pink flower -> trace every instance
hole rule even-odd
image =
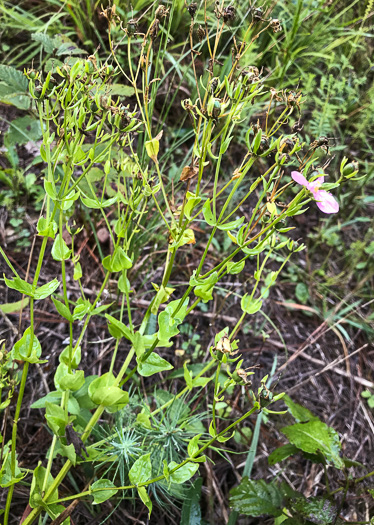
[[[324,181],[324,176],[322,175],[312,182],[308,182],[306,178],[298,171],[291,172],[291,176],[294,181],[308,189],[312,194],[317,203],[317,205],[321,211],[328,214],[335,213],[339,212],[339,204],[335,199],[332,194],[324,190],[319,189]]]

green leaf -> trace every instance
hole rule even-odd
[[[308,287],[303,283],[298,283],[296,287],[295,292],[296,297],[301,303],[306,304],[310,296]]]
[[[57,48],[56,39],[51,37],[48,35],[44,33],[35,33],[31,35],[32,40],[36,41],[41,43],[43,47],[45,52],[49,54],[53,53],[54,49],[56,49]]]
[[[40,217],[38,221],[37,226],[38,235],[46,237],[51,237],[53,240],[58,230],[58,228],[57,224],[54,220],[50,221],[43,217]]]
[[[268,463],[269,465],[273,465],[284,460],[293,455],[299,452],[299,449],[294,445],[290,444],[286,444],[286,445],[280,447],[274,450],[268,457]]]
[[[93,504],[99,504],[105,501],[110,498],[117,493],[117,487],[113,486],[113,482],[108,479],[103,478],[91,484],[91,489],[94,499]],[[102,489],[97,491],[96,489]]]
[[[311,497],[313,498],[298,498],[292,505],[293,509],[297,510],[298,514],[305,519],[319,525],[329,525],[335,522],[337,515],[337,508],[329,501],[323,498]]]
[[[316,416],[310,411],[306,408],[292,401],[288,395],[285,395],[283,398],[284,403],[286,404],[290,412],[295,419],[297,423],[301,422],[305,422],[313,420],[318,420],[318,417]]]
[[[131,468],[129,472],[129,478],[132,484],[136,485],[144,483],[150,479],[152,474],[152,466],[150,458],[150,453],[143,455],[137,459]]]
[[[201,511],[200,504],[202,482],[202,478],[197,478],[191,486],[186,492],[182,508],[181,520],[180,525],[201,525],[202,521]]]
[[[40,300],[45,298],[49,296],[59,287],[60,283],[56,278],[54,279],[48,283],[36,289],[33,295],[35,300]]]
[[[194,193],[190,192],[187,192],[186,197],[187,201],[184,207],[184,214],[187,218],[189,221],[191,218],[191,214],[192,212],[195,208],[201,201],[201,197],[196,197]]]
[[[216,227],[219,227],[217,228],[223,231],[230,231],[238,228],[243,222],[245,217],[243,215],[242,217],[236,220],[228,222],[224,224],[220,224]]]
[[[159,139],[161,139],[162,133],[161,131],[155,138],[154,138],[145,142],[145,145],[146,151],[149,157],[156,163],[157,163],[157,159],[159,151]]]
[[[247,294],[246,294],[242,297],[241,302],[241,307],[243,311],[244,312],[248,314],[254,314],[258,312],[261,309],[262,305],[262,301],[259,299],[252,298]]]
[[[81,199],[84,205],[89,208],[96,209],[102,209],[106,207],[108,207],[112,205],[117,201],[119,195],[115,195],[115,196],[111,198],[101,202],[98,200],[91,199],[89,198],[85,198],[81,196]]]
[[[58,404],[60,403],[62,397],[62,393],[57,391],[54,391],[50,392],[45,396],[36,401],[32,404],[30,408],[37,409],[41,409],[46,407],[46,402],[48,402]]]
[[[171,314],[166,310],[158,314],[158,326],[159,324],[158,338],[162,341],[169,341],[172,337],[176,336],[179,332],[177,319],[173,318]]]
[[[59,314],[70,322],[74,321],[73,320],[73,317],[68,307],[63,303],[56,299],[52,297],[52,300]]]
[[[328,462],[332,461],[336,468],[343,469],[344,463],[339,454],[341,446],[337,432],[333,429],[322,422],[316,419],[302,423],[297,423],[291,426],[285,427],[281,429],[291,443],[300,449],[307,453],[314,454],[321,452]]]
[[[284,504],[284,496],[281,489],[274,483],[267,483],[263,480],[254,481],[244,477],[239,486],[230,491],[230,505],[236,511],[240,513],[255,517],[266,515],[277,517],[281,515]]]
[[[189,480],[197,471],[199,467],[199,464],[190,462],[187,463],[174,472],[170,472],[170,480],[174,483],[178,484],[182,484]],[[173,461],[169,463],[168,467],[170,471],[179,465],[174,461]]]
[[[73,315],[73,320],[80,320],[90,311],[91,307],[91,303],[87,299],[79,298],[75,307],[74,306]]]
[[[59,452],[63,457],[67,457],[72,463],[75,467],[77,457],[73,443],[69,445],[65,445],[61,443],[60,444],[61,449]]]
[[[85,381],[84,378],[84,371],[82,370],[78,370],[74,373],[68,373],[63,376],[60,381],[60,387],[64,390],[78,391],[83,385]]]
[[[18,291],[23,294],[28,296],[33,297],[33,288],[32,284],[28,283],[20,278],[16,276],[13,280],[7,279],[4,274],[4,280],[8,288],[10,288]]]
[[[47,475],[47,469],[43,467],[39,464],[35,469],[33,475],[30,491],[30,498],[29,503],[31,508],[35,508],[38,507],[43,496],[43,487],[46,492],[54,481],[54,479],[49,471],[48,473],[46,486],[44,487],[45,476]],[[58,499],[58,489],[56,488],[51,495],[52,501]]]
[[[188,445],[188,453],[191,458],[199,449],[198,443],[200,438],[202,434],[198,434],[191,439]]]
[[[123,323],[112,316],[108,314],[105,314],[105,316],[110,323],[108,327],[110,332],[113,337],[117,338],[126,337],[129,341],[133,342],[134,338],[134,334],[132,334],[129,328]]]
[[[239,274],[243,270],[245,265],[245,260],[234,263],[236,262],[228,262],[227,265],[227,270],[229,274]]]
[[[137,358],[138,367],[138,371],[140,375],[144,377],[148,377],[157,373],[167,370],[173,369],[172,365],[164,359],[160,357],[156,352],[152,352],[144,362],[141,358]]]
[[[25,331],[21,339],[14,344],[12,351],[12,355],[13,359],[22,361],[26,361],[30,363],[36,363],[40,362],[40,358],[42,351],[40,343],[38,339],[34,333],[32,344],[30,348],[31,338],[31,326],[25,330]]]
[[[73,279],[75,280],[79,280],[82,276],[82,270],[80,262],[76,262],[78,263],[74,263],[74,268]]]
[[[35,141],[39,140],[42,134],[41,131],[40,120],[30,116],[23,116],[15,119],[11,121],[9,128],[5,135],[7,146],[12,146],[25,144],[30,141]]]
[[[64,434],[65,428],[68,423],[68,417],[65,411],[61,406],[51,403],[47,401],[45,404],[46,408],[46,419],[48,425],[54,433],[58,436],[63,436]]]
[[[109,94],[112,95],[117,95],[123,97],[130,97],[134,94],[134,90],[133,86],[127,86],[122,84],[116,83],[115,83],[109,86]]]
[[[9,487],[14,484],[22,480],[25,476],[19,468],[17,458],[15,465],[14,478],[12,475],[11,457],[11,453],[10,448],[8,444],[4,445],[2,463],[0,466],[0,487],[5,488]]]
[[[10,303],[0,304],[0,310],[1,310],[6,314],[10,314],[19,312],[21,309],[27,307],[29,303],[29,298],[23,298],[25,299],[12,303]]]
[[[62,238],[60,234],[58,234],[55,239],[52,247],[51,254],[54,260],[59,261],[69,259],[71,252],[71,251],[67,246],[63,238]]]
[[[131,260],[121,247],[117,247],[113,255],[105,257],[102,261],[104,268],[111,272],[118,272],[122,270],[132,268],[132,262]]]
[[[149,512],[148,517],[149,519],[152,511],[152,503],[150,498],[145,487],[144,486],[142,487],[137,487],[137,489],[139,496],[142,501],[147,507]]]
[[[124,407],[128,403],[129,399],[128,392],[121,391],[121,388],[114,386],[115,378],[112,373],[108,372],[93,380],[88,387],[88,392],[91,399],[95,404],[107,407],[111,407],[116,410]]]
[[[210,200],[208,199],[203,206],[203,208],[202,209],[204,218],[208,225],[213,226],[217,223],[216,222],[215,220],[211,209]]]
[[[28,91],[28,81],[22,72],[10,66],[4,65],[0,65],[0,101],[6,104],[11,104],[20,109],[26,110],[29,109],[31,100]]]

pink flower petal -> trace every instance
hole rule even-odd
[[[313,194],[316,200],[318,208],[323,212],[327,214],[336,213],[339,211],[339,205],[335,198],[334,198],[332,194],[324,190],[319,190]]]
[[[309,184],[307,180],[300,172],[294,171],[292,173],[291,171],[291,176],[294,181],[303,186],[308,187],[308,183]]]
[[[312,182],[309,182],[308,185],[308,189],[314,193],[324,182],[324,176],[321,176]]]

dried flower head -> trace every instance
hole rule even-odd
[[[282,31],[282,27],[280,22],[279,19],[271,19],[270,23],[270,27],[271,27],[274,33],[276,33]]]
[[[162,18],[166,17],[169,12],[169,8],[167,8],[163,5],[160,5],[156,10],[155,14],[155,18]]]
[[[198,7],[196,2],[191,2],[186,8],[192,19],[195,17],[197,11],[197,7]]]
[[[235,7],[231,5],[223,9],[222,16],[223,19],[225,23],[231,22],[235,19],[236,13],[236,9],[234,8]]]

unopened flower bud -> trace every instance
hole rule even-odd
[[[357,161],[353,161],[347,164],[346,164],[343,170],[343,176],[348,176],[350,175],[359,169],[359,166]]]

